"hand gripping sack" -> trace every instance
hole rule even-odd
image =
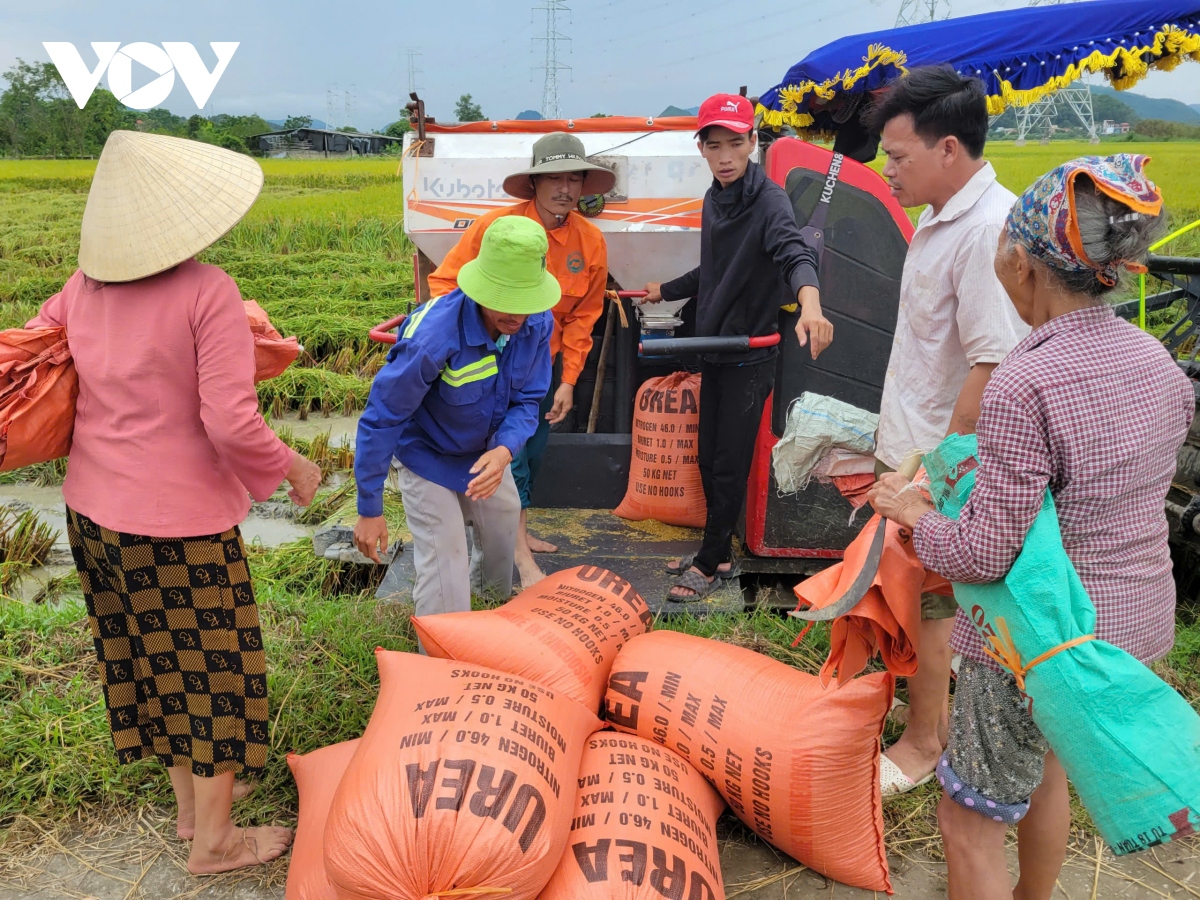
[[[412,618],[413,624],[428,655],[479,664],[538,682],[556,693],[564,694],[596,711],[600,708],[612,663],[624,643],[648,629],[652,616],[645,602],[628,582],[606,569],[584,566],[551,574],[499,608]]]
[[[328,746],[304,755],[288,754],[287,763],[297,784],[299,795],[299,819],[290,855],[285,900],[335,900],[336,893],[326,874],[323,856],[323,836],[331,803],[337,787],[358,745],[357,739]]]
[[[715,825],[726,804],[694,767],[670,751],[642,738],[603,730],[592,735],[584,752],[577,783],[579,791],[566,852],[539,900],[725,900]]]
[[[1096,611],[1064,548],[1052,496],[1048,492],[1023,546],[1006,577],[990,584],[954,584],[954,595],[986,642],[1010,667],[1024,670],[1017,683],[1030,699],[1032,716],[1067,773],[1102,836],[1119,856],[1200,831],[1200,717],[1187,701],[1136,658],[1113,645],[1095,638]],[[925,460],[933,500],[942,514],[956,519],[974,487],[978,469],[977,442],[975,435],[950,435]]]
[[[585,740],[600,725],[597,717],[580,704],[534,683],[490,669],[411,654],[376,650],[382,689],[360,745],[335,794],[324,835],[324,856],[327,873],[341,900],[422,900],[431,896],[504,895],[512,900],[533,900],[548,880],[562,855],[574,806],[578,768]]]
[[[68,347],[65,329],[58,327],[39,327],[30,329],[11,329],[0,332],[0,471],[6,471],[67,456],[71,446],[79,379]]]
[[[284,338],[272,325],[267,314],[255,300],[244,300],[244,305],[254,344],[255,366],[255,382],[258,383],[278,376],[297,358],[301,349],[296,337]]]
[[[612,726],[655,741],[677,752],[714,784],[736,815],[762,838],[821,874],[850,886],[891,892],[885,848],[879,777],[880,738],[893,693],[893,677],[887,672],[867,674],[839,688],[824,688],[819,678],[752,651],[716,641],[659,630],[633,639],[617,656],[606,697],[606,718]]]
[[[794,589],[799,609],[806,607],[817,609],[827,607],[846,594],[863,568],[878,528],[885,527],[884,542],[875,577],[865,595],[848,613],[833,620],[830,626],[830,652],[820,672],[822,683],[827,686],[834,677],[842,685],[860,674],[875,655],[879,655],[889,672],[897,676],[911,676],[916,672],[921,616],[921,598],[923,593],[951,594],[949,583],[939,575],[926,571],[916,555],[909,531],[875,514],[845,550],[842,561],[799,583]]]
[[[650,519],[677,526],[704,527],[706,519],[706,503],[697,460],[701,375],[679,372],[646,381],[638,391],[633,427],[633,445],[628,488],[624,499],[614,512],[617,516],[635,521]]]

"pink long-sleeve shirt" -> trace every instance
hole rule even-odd
[[[240,293],[233,279],[217,267],[189,260],[164,273],[129,283],[96,284],[76,270],[60,292],[49,299],[28,326],[63,325],[80,380],[75,423],[63,495],[68,506],[106,528],[151,537],[186,537],[222,533],[242,521],[250,509],[250,497],[265,501],[282,482],[291,463],[292,453],[260,416],[254,382],[253,344]]]

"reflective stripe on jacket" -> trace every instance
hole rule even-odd
[[[484,452],[504,445],[515,457],[536,429],[538,405],[549,389],[551,378],[549,343],[553,321],[550,312],[530,316],[501,350],[486,332],[479,307],[459,289],[422,305],[406,320],[383,368],[376,376],[357,431],[355,468],[359,514],[366,516],[382,515],[382,490],[392,456],[417,475],[461,494],[473,477],[469,470]]]

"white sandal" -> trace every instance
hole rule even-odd
[[[931,772],[919,781],[914,781],[910,778],[884,753],[880,759],[880,776],[881,794],[883,798],[895,796],[911,791],[932,781],[935,773]]]

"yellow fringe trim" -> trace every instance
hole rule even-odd
[[[1200,35],[1168,24],[1156,33],[1152,43],[1132,48],[1119,46],[1108,53],[1098,50],[1070,65],[1064,74],[1052,77],[1044,84],[1032,89],[1018,90],[1007,80],[1000,79],[1001,94],[987,96],[988,115],[999,115],[1010,106],[1027,106],[1075,82],[1086,73],[1104,73],[1115,90],[1126,90],[1141,81],[1151,70],[1170,71],[1186,60],[1200,61]],[[773,110],[759,104],[756,111],[764,125],[778,129],[785,124],[802,131],[815,123],[812,115],[798,111],[798,105],[811,94],[825,101],[837,96],[838,88],[847,91],[878,67],[891,65],[906,73],[907,54],[875,43],[869,47],[862,66],[847,70],[821,83],[810,81],[780,88],[781,109]],[[1148,52],[1155,58],[1148,63],[1141,57]],[[1113,77],[1113,71],[1120,69],[1121,77]]]

